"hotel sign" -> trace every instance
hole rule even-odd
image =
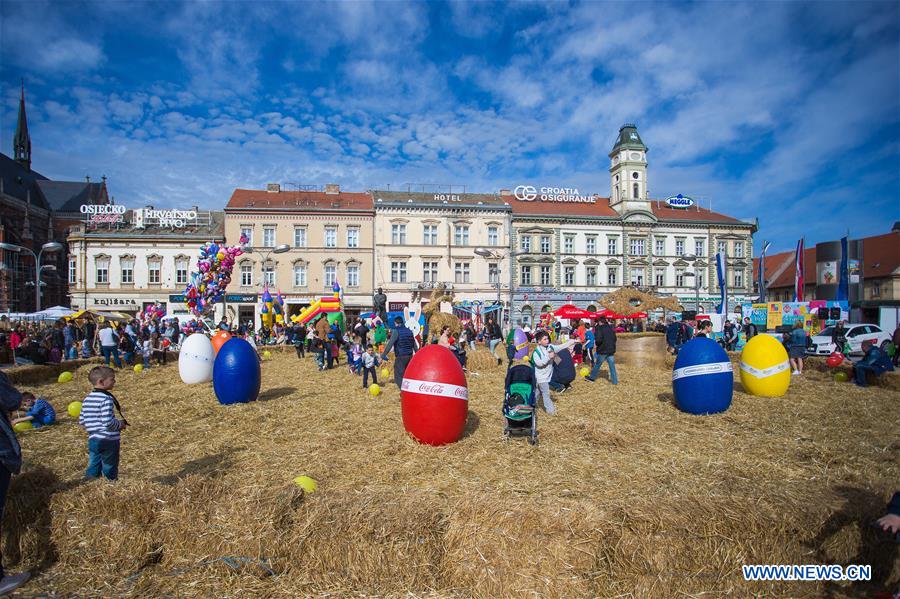
[[[533,201],[552,202],[575,203],[596,203],[596,197],[582,195],[577,188],[559,187],[553,187],[549,186],[537,188],[529,185],[518,185],[514,191],[514,195],[518,201]]]

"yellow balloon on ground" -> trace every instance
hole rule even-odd
[[[769,397],[782,397],[790,387],[791,373],[788,355],[783,345],[772,336],[763,334],[753,337],[744,347],[741,355],[740,372],[741,383],[748,393],[756,396]]]
[[[303,475],[295,478],[293,482],[298,486],[306,493],[314,493],[317,489],[317,481],[308,476]]]
[[[369,386],[369,392],[372,396],[376,396],[380,394],[381,390],[379,385],[374,383]]]
[[[388,378],[390,373],[389,369],[385,367],[381,369],[381,374],[383,378]]]
[[[18,433],[22,433],[29,430],[33,430],[33,424],[29,421],[25,421],[17,423],[13,426],[14,431]]]
[[[269,350],[265,350],[263,353],[263,358],[266,359],[270,359],[272,354],[271,353]]]
[[[580,375],[583,377],[587,377],[590,373],[590,369],[586,367],[582,367],[580,371]]]
[[[58,383],[65,383],[70,382],[73,378],[73,373],[68,371],[63,371],[65,372],[60,373],[58,377]]]
[[[136,364],[133,368],[134,372],[139,373],[141,373],[143,370],[144,369],[143,364]]]
[[[67,409],[68,414],[72,417],[75,418],[79,417],[82,407],[82,402],[78,401],[73,401],[68,404]]]
[[[840,372],[835,373],[833,378],[837,382],[846,382],[850,379],[847,373],[843,371],[838,371]]]

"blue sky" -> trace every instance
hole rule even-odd
[[[487,192],[526,183],[576,186],[584,193],[609,194],[608,154],[621,123],[634,121],[650,151],[649,189],[655,199],[682,192],[735,217],[761,219],[757,241],[772,239],[774,249],[790,249],[801,234],[810,243],[839,236],[849,227],[853,237],[883,233],[900,217],[900,8],[897,2],[538,3],[262,2],[247,3],[0,2],[0,144],[10,155],[20,77],[25,79],[35,169],[52,178],[75,179],[106,174],[117,202],[132,205],[223,207],[235,187],[262,188],[266,183],[317,184],[336,182],[349,191],[427,183]]]

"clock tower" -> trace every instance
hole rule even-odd
[[[611,185],[610,206],[621,214],[638,210],[651,212],[647,188],[647,161],[646,156],[648,149],[642,141],[634,124],[627,123],[621,127],[616,141],[609,155],[611,161],[609,170]]]

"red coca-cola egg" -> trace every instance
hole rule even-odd
[[[464,432],[468,410],[468,392],[465,374],[457,359],[451,351],[439,345],[427,345],[413,356],[404,374],[401,391],[401,404],[404,429],[421,443],[436,446],[456,442]]]

